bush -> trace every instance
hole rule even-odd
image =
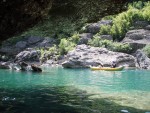
[[[116,52],[130,53],[132,52],[132,49],[129,44],[121,43],[115,42],[114,44],[113,42],[113,46],[109,49]]]
[[[100,30],[99,34],[102,35],[106,35],[110,34],[111,26],[109,25],[102,25],[100,29]]]
[[[146,45],[143,49],[144,53],[150,58],[150,45]]]
[[[109,40],[104,40],[99,37],[95,37],[89,41],[88,44],[95,47],[100,47],[111,48],[113,42]]]
[[[109,50],[117,52],[130,53],[132,52],[132,49],[129,44],[120,43],[118,42],[114,42],[110,40],[102,40],[101,38],[97,37],[93,38],[95,39],[90,40],[88,44],[95,47],[104,47],[108,49]]]
[[[143,20],[150,21],[150,2],[144,2],[140,1],[138,2],[134,2],[128,6],[128,10],[119,14],[115,16],[105,17],[103,19],[107,18],[111,18],[113,20],[113,24],[112,27],[108,26],[102,26],[99,34],[109,34],[113,36],[113,40],[121,41],[124,37],[126,33],[132,26],[134,21],[141,20]]]
[[[94,37],[93,39],[89,40],[88,44],[95,47],[100,47],[101,45],[100,41],[102,40],[98,37]]]
[[[70,41],[76,44],[79,42],[79,32],[78,34],[77,32],[73,34],[69,39],[69,41]]]
[[[76,44],[67,40],[68,39],[62,38],[64,39],[61,39],[59,46],[59,51],[61,55],[66,54],[66,53],[74,48]]]

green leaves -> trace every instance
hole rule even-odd
[[[143,49],[143,50],[148,57],[150,58],[150,45],[146,45]]]
[[[104,47],[108,49],[109,50],[117,52],[121,52],[128,53],[132,52],[132,49],[129,44],[122,43],[116,42],[114,42],[110,40],[103,40],[99,37],[95,37],[94,39],[90,40],[88,44],[95,47]]]

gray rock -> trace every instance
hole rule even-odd
[[[101,26],[104,25],[112,25],[112,20],[103,20],[101,21],[100,21],[96,23],[89,24],[87,27],[87,32],[90,33],[95,34],[99,32]]]
[[[84,33],[79,35],[80,39],[79,40],[78,45],[83,44],[87,44],[90,39],[92,39],[93,35],[94,34],[88,33]]]
[[[129,43],[129,44],[132,49],[133,54],[135,52],[139,49],[141,49],[147,45],[142,43],[136,43],[134,42],[132,43],[133,42]]]
[[[55,39],[47,37],[45,37],[43,41],[38,44],[38,47],[52,47],[53,45],[56,41]]]
[[[6,62],[0,62],[0,69],[9,69],[9,64]]]
[[[145,69],[150,69],[150,60],[145,54],[142,50],[137,50],[137,53],[136,51],[135,55],[137,59],[137,62],[140,68]]]
[[[117,66],[124,65],[131,67],[135,67],[136,62],[135,61],[135,57],[132,56],[124,53],[115,52],[109,51],[106,49],[105,48],[93,47],[85,45],[78,45],[75,49],[69,52],[68,53],[66,56],[67,57],[65,61],[62,64],[63,67],[70,68],[77,68],[84,67],[84,68],[92,66],[90,65],[94,66],[97,66],[101,64],[103,64],[105,66],[110,66],[112,62],[112,61],[116,61],[117,62]]]
[[[145,27],[146,30],[150,30],[150,25],[149,25]]]
[[[26,50],[21,52],[17,55],[16,56],[15,60],[18,61],[39,61],[40,53],[40,51],[36,50]]]
[[[43,38],[41,37],[34,36],[30,36],[27,41],[28,45],[34,44],[39,42],[43,40]]]
[[[123,41],[124,42],[133,42],[137,43],[150,44],[149,35],[150,37],[150,31],[148,30],[140,29],[138,30],[131,30],[127,32],[125,37]]]
[[[143,28],[149,25],[149,22],[147,21],[135,21],[133,24],[134,27],[139,28]]]
[[[131,46],[133,50],[133,51],[137,51],[135,50],[143,48],[146,44],[150,44],[150,31],[149,30],[139,29],[137,30],[131,30],[127,32],[125,37],[122,42],[125,43],[129,43]]]
[[[26,48],[27,42],[23,41],[20,41],[16,43],[15,47],[18,48],[22,49]]]

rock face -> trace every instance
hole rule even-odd
[[[150,44],[150,30],[140,29],[136,30],[131,30],[127,32],[125,37],[123,41],[121,42],[128,43],[131,45],[131,46],[133,50],[133,51],[137,51],[135,50],[143,48],[146,44]]]
[[[150,59],[142,52],[144,51],[139,50],[138,49],[136,53],[137,63],[138,63],[140,68],[145,69],[150,69]]]
[[[125,37],[123,41],[123,42],[136,43],[150,44],[150,31],[149,30],[139,29],[137,30],[131,30],[128,32],[127,32]]]
[[[21,52],[16,56],[15,61],[39,61],[40,53],[40,51],[36,50],[26,50]]]
[[[117,62],[117,66],[124,65],[131,67],[134,67],[136,63],[134,57],[130,55],[122,53],[109,51],[107,49],[103,48],[93,47],[85,45],[78,45],[75,50],[70,51],[66,56],[68,58],[66,58],[67,60],[66,61],[62,63],[62,66],[66,68],[79,68],[83,67],[84,68],[92,66],[97,66],[101,64],[103,64],[105,66],[110,66],[112,62],[112,61],[116,61]]]
[[[52,38],[48,37],[43,37],[29,36],[30,37],[26,37],[24,38],[20,41],[13,45],[8,43],[8,44],[1,45],[3,46],[0,48],[0,53],[2,53],[8,55],[13,55],[13,56],[26,49],[28,48],[26,47],[31,48],[38,48],[45,47],[43,48],[48,47],[52,47],[54,43],[55,45],[56,41],[56,40]]]

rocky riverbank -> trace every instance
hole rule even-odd
[[[127,43],[131,46],[133,51],[129,54],[121,52],[114,52],[107,49],[103,47],[93,47],[89,45],[88,46],[88,41],[92,39],[95,34],[98,33],[102,25],[112,25],[112,21],[110,20],[101,20],[103,21],[99,21],[96,23],[92,23],[87,26],[86,27],[83,33],[79,34],[79,40],[76,47],[71,51],[64,55],[59,55],[58,57],[58,51],[53,49],[53,53],[48,51],[48,52],[43,54],[41,50],[46,50],[52,47],[54,47],[55,43],[57,46],[58,40],[48,37],[42,37],[32,36],[24,37],[20,40],[13,44],[8,41],[8,42],[3,43],[0,49],[1,56],[0,59],[0,68],[6,69],[10,69],[12,64],[15,65],[20,62],[26,62],[30,64],[47,65],[60,65],[66,68],[86,68],[91,66],[97,66],[101,64],[105,66],[110,66],[112,62],[112,61],[116,61],[118,66],[134,67],[144,69],[150,69],[150,60],[141,49],[142,48],[150,44],[150,33],[149,24],[145,22],[138,22],[142,28],[138,29],[130,30],[126,33],[125,38],[119,43]],[[104,40],[113,40],[111,35],[103,35],[99,37],[103,39]]]

